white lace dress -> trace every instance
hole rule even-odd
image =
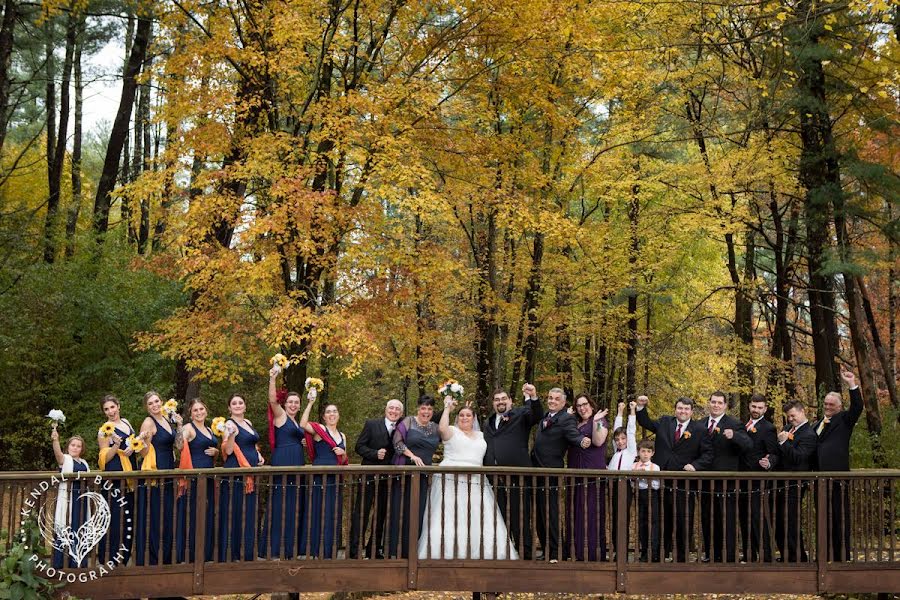
[[[497,505],[492,488],[488,480],[480,475],[434,474],[431,481],[418,549],[418,558],[469,559],[518,559],[518,555],[509,537],[506,525]],[[451,425],[452,437],[444,443],[444,459],[439,466],[453,467],[482,466],[487,446],[482,433],[476,430],[471,437]]]

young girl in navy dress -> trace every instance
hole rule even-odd
[[[182,447],[179,469],[206,469],[215,467],[215,458],[219,452],[216,437],[213,432],[206,424],[208,408],[198,397],[190,402],[187,410],[191,420],[182,430],[182,437],[186,446]],[[197,528],[198,483],[196,479],[191,480],[189,486],[187,479],[178,482],[177,499],[178,526],[176,533],[176,562],[181,563],[185,561],[185,547],[189,548],[188,554],[190,563],[195,562],[195,552]],[[207,480],[205,499],[201,501],[205,508],[205,539],[203,559],[206,563],[212,561],[213,555],[215,525],[214,521],[215,499],[215,487],[212,480]]]
[[[54,525],[64,528],[68,526],[73,532],[77,532],[79,528],[88,517],[86,500],[78,498],[83,493],[81,482],[73,479],[59,484],[54,521]],[[73,436],[67,441],[65,454],[61,449],[57,430],[54,424],[51,435],[54,454],[62,473],[66,475],[90,471],[87,462],[81,457],[85,446],[83,438],[79,436]],[[65,553],[55,549],[53,555],[53,566],[59,570],[64,567]],[[70,557],[67,565],[71,568],[80,568],[85,566],[85,558],[79,565]]]
[[[335,549],[340,547],[341,508],[342,504],[340,486],[335,475],[324,475],[316,474],[313,478],[310,506],[310,530],[309,535],[310,545],[309,554],[314,557],[333,558]],[[313,389],[308,396],[308,403],[301,418],[300,425],[308,435],[307,442],[313,465],[347,465],[346,438],[338,429],[339,415],[337,407],[332,404],[327,405],[323,415],[324,425],[309,421],[310,412],[316,397]]]
[[[250,561],[254,560],[254,543],[256,531],[257,497],[253,476],[236,476],[223,479],[221,486],[219,501],[219,529],[218,562],[243,560]],[[242,396],[235,394],[230,398],[228,406],[231,417],[226,423],[222,446],[226,468],[245,468],[264,465],[264,460],[258,448],[259,436],[245,416],[246,404]]]

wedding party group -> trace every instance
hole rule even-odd
[[[107,492],[125,500],[110,503],[110,527],[97,549],[99,562],[126,547],[124,562],[141,566],[200,560],[221,562],[270,558],[408,558],[412,522],[418,523],[418,558],[461,559],[606,561],[615,551],[618,523],[636,524],[635,561],[685,561],[693,547],[702,561],[808,561],[799,515],[807,487],[755,476],[745,479],[666,479],[666,472],[767,472],[849,471],[850,434],[864,409],[854,373],[841,370],[851,399],[846,410],[839,390],[825,396],[823,418],[811,423],[802,401],[788,401],[782,409],[787,422],[781,431],[765,417],[770,405],[762,395],[751,396],[746,423],[728,414],[725,392],[712,392],[702,410],[688,397],[676,399],[673,414],[651,418],[646,395],[618,405],[613,424],[586,393],[569,400],[561,387],[550,388],[543,405],[533,384],[524,384],[520,406],[505,389],[493,392],[491,413],[480,422],[472,404],[462,402],[463,387],[451,380],[439,389],[443,411],[432,396],[419,397],[415,414],[405,416],[400,400],[387,401],[382,416],[367,420],[353,447],[362,464],[383,467],[346,483],[339,470],[271,474],[263,507],[258,506],[260,478],[244,475],[214,477],[198,499],[198,478],[116,480]],[[208,406],[198,398],[186,404],[183,418],[175,401],[163,402],[157,393],[148,391],[143,400],[147,415],[137,429],[120,414],[120,400],[108,395],[99,403],[106,419],[98,432],[98,469],[106,473],[171,469],[250,468],[267,464],[260,447],[260,433],[246,417],[247,403],[236,393],[228,399],[229,417],[209,420]],[[308,379],[306,397],[276,387],[282,367],[276,363],[269,372],[268,409],[269,465],[281,467],[349,465],[347,436],[339,430],[340,414],[336,404],[325,405],[321,423],[309,420],[322,381]],[[834,560],[848,560],[850,548],[849,488],[836,482],[828,501],[829,542]],[[52,434],[54,454],[63,473],[88,472],[84,439],[74,435],[62,447],[55,425]],[[57,499],[55,519],[74,530],[89,516],[77,479]],[[441,473],[414,472],[420,493],[414,507],[411,487],[383,474],[398,465],[429,466],[442,445]],[[467,467],[519,467],[512,476],[465,473]],[[342,541],[344,493],[350,493],[349,541]],[[619,477],[598,475],[595,471],[628,472],[627,487],[616,486]],[[204,511],[203,548],[196,548],[198,511]],[[626,489],[628,519],[618,519],[620,490]],[[701,540],[692,540],[695,505],[699,504]],[[592,470],[591,476],[569,476],[549,469]],[[54,564],[61,568],[67,557],[57,551]],[[638,424],[648,435],[637,442]]]

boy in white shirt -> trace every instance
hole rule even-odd
[[[618,403],[618,408],[613,427],[613,447],[615,451],[607,465],[607,469],[613,471],[629,471],[637,458],[636,427],[636,403],[633,401],[628,404],[630,413],[627,422],[627,427],[623,427],[623,418],[626,404],[622,402]],[[618,492],[617,479],[609,478],[612,492],[612,540],[614,548],[617,540],[618,522]],[[626,522],[630,522],[630,498],[629,500]]]
[[[648,562],[648,550],[653,562],[660,562],[660,530],[659,526],[660,516],[659,508],[660,502],[660,479],[638,478],[636,482],[637,494],[640,562]],[[654,454],[654,442],[650,440],[642,440],[638,447],[638,460],[633,463],[632,470],[637,471],[643,471],[660,472],[660,467],[651,461]]]

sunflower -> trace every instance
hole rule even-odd
[[[110,437],[115,431],[115,425],[111,422],[105,422],[99,430],[99,435],[103,437]]]
[[[141,452],[145,448],[145,444],[141,438],[134,435],[132,435],[127,439],[127,443],[131,449],[135,452]]]
[[[177,400],[173,398],[174,399],[170,399],[164,404],[163,409],[167,412],[173,413],[177,412],[178,408],[178,404]]]
[[[220,437],[224,434],[225,428],[226,418],[219,416],[221,417],[215,417],[212,421],[211,428],[214,434]]]
[[[270,360],[273,365],[277,365],[284,369],[288,367],[290,361],[286,356],[280,353],[276,353]]]

